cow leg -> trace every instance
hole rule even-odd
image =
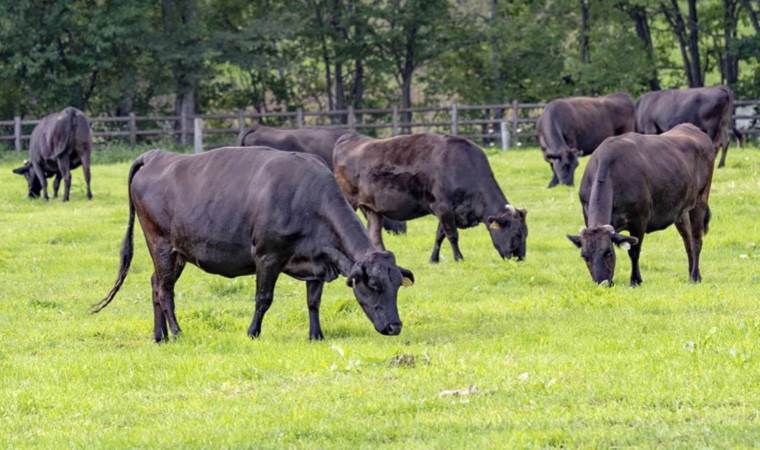
[[[273,300],[274,289],[278,277],[283,265],[280,261],[272,257],[266,256],[256,258],[256,281],[255,308],[253,318],[247,333],[249,337],[254,338],[260,336],[263,318],[270,307]]]
[[[631,248],[627,251],[631,262],[631,273],[630,286],[639,286],[643,281],[640,271],[639,262],[639,258],[644,236],[644,232],[630,232],[631,236],[635,237],[639,240],[635,245],[631,245]]]
[[[306,281],[307,291],[307,305],[309,313],[309,340],[323,340],[324,336],[322,332],[319,317],[319,312],[324,281]]]
[[[717,168],[721,168],[725,166],[726,159],[728,148],[728,144],[726,144],[722,146],[721,151],[721,157]]]
[[[458,230],[452,213],[446,213],[439,218],[441,224],[444,230],[444,232],[452,247],[455,261],[463,260],[463,256],[458,245]]]
[[[690,269],[690,277],[691,281],[696,283],[701,282],[701,275],[699,267],[699,261],[701,252],[704,233],[704,227],[707,210],[706,204],[698,203],[696,207],[690,211],[692,250]]]
[[[168,340],[169,336],[166,318],[162,310],[159,298],[159,285],[157,275],[155,271],[151,277],[152,293],[152,299],[154,314],[154,339],[157,344],[165,340]]]
[[[64,193],[62,201],[65,202],[69,200],[70,191],[71,185],[71,178],[69,158],[67,155],[62,155],[57,161],[60,176],[63,178],[64,184]]]
[[[42,167],[38,164],[33,164],[34,173],[40,182],[41,187],[42,191],[42,196],[45,200],[49,200],[47,188],[47,179],[44,171]]]
[[[382,230],[383,216],[373,211],[366,208],[362,208],[368,220],[368,230],[370,239],[374,247],[380,250],[385,250],[384,244],[382,238]]]
[[[168,322],[168,326],[174,336],[181,333],[175,314],[174,289],[176,282],[181,275],[185,265],[184,261],[176,252],[172,251],[171,243],[166,239],[161,239],[157,241],[149,239],[149,249],[154,263],[155,279],[157,294],[158,305],[163,315],[164,320]],[[160,318],[156,318],[160,325]],[[168,333],[164,333],[164,336],[168,337]],[[158,332],[154,329],[157,337]]]
[[[691,221],[688,213],[684,213],[681,218],[676,223],[677,229],[683,240],[689,264],[689,269],[690,279],[692,278],[694,262],[693,255]]]
[[[89,148],[80,155],[80,156],[83,173],[86,184],[87,198],[91,200],[93,197],[91,190],[91,182],[90,159],[90,153]]]
[[[445,236],[444,228],[440,220],[437,228],[435,241],[432,253],[430,259],[430,263],[439,263],[441,245]]]
[[[547,187],[552,188],[559,184],[559,180],[555,171],[554,170],[553,165],[549,164],[552,171],[552,178],[549,183]]]
[[[53,184],[53,198],[57,198],[60,185],[61,177],[60,173],[56,173]]]

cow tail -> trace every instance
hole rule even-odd
[[[134,177],[138,170],[145,164],[144,155],[140,155],[134,162],[130,169],[128,180],[129,212],[129,216],[127,228],[120,254],[120,263],[119,272],[114,285],[106,297],[98,303],[92,306],[91,313],[96,313],[102,310],[111,302],[122,285],[127,275],[133,256],[133,235],[135,219],[135,209],[131,193],[131,184]]]
[[[707,235],[709,228],[709,224],[711,217],[711,211],[708,205],[706,208],[704,219],[703,228],[703,235]]]

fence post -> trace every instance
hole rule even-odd
[[[348,127],[350,131],[354,132],[356,128],[355,119],[354,107],[353,106],[349,105],[347,109],[347,119]]]
[[[519,105],[517,100],[512,100],[512,125],[511,136],[515,139],[514,145],[517,145],[519,141],[518,128]]]
[[[183,110],[180,114],[180,143],[181,145],[185,145],[187,144],[186,139],[186,125],[187,119],[185,111]]]
[[[203,128],[203,119],[199,117],[194,117],[194,153],[198,154],[202,152],[203,142],[203,138],[202,134]]]
[[[15,148],[16,152],[20,152],[22,147],[21,136],[22,136],[21,131],[21,116],[14,116],[14,130],[15,144]]]
[[[507,123],[503,118],[500,122],[501,145],[502,150],[505,151],[510,148],[510,135],[507,127]]]
[[[458,114],[457,105],[455,101],[454,100],[451,104],[451,134],[455,136],[458,134]]]
[[[302,108],[298,108],[296,112],[296,127],[299,128],[303,128],[304,126],[304,117],[303,110]]]
[[[245,115],[244,110],[238,110],[237,118],[238,124],[239,137],[244,132],[246,128],[245,123]]]
[[[398,135],[399,127],[399,115],[398,108],[395,104],[392,108],[392,136],[395,136],[394,137]]]
[[[130,146],[133,147],[136,145],[137,135],[136,115],[133,112],[129,114],[129,132]]]

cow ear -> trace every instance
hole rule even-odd
[[[347,286],[354,288],[357,281],[361,281],[366,277],[366,273],[363,266],[360,262],[356,262],[353,266],[347,278]]]
[[[636,237],[620,235],[621,234],[614,233],[611,238],[614,244],[624,250],[630,250],[631,246],[637,244],[638,240]]]
[[[560,159],[560,156],[556,154],[549,153],[545,155],[546,160],[547,159],[552,160]]]
[[[12,170],[12,172],[16,174],[23,175],[28,172],[29,172],[30,168],[31,167],[24,165],[26,166],[19,167]]]
[[[495,216],[490,216],[486,219],[488,227],[488,228],[493,230],[497,230],[501,228],[501,226]]]
[[[527,210],[523,208],[519,209],[517,209],[518,214],[522,217],[521,218],[525,219],[527,215]]]
[[[580,236],[574,235],[567,235],[567,237],[576,247],[580,248],[582,247],[581,238]]]
[[[415,281],[414,274],[409,270],[399,266],[400,267],[398,267],[402,275],[402,286],[407,287],[411,286],[413,285]]]

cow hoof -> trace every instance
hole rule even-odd
[[[249,338],[253,339],[257,339],[260,336],[261,330],[249,330],[247,334],[248,334]]]
[[[320,330],[318,333],[310,334],[309,339],[311,341],[320,341],[324,340],[324,336],[322,332]]]
[[[438,257],[431,257],[429,261],[432,264],[438,264],[439,262],[440,261]]]

